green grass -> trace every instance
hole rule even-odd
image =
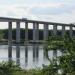
[[[39,68],[35,69],[31,69],[27,70],[21,68],[17,65],[16,65],[12,62],[4,62],[0,63],[0,75],[59,75],[57,74],[53,71],[52,70],[50,67],[51,66],[45,66],[41,69]],[[75,72],[74,72],[70,74],[66,74],[69,75],[75,75]]]

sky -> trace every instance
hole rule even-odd
[[[6,17],[21,18],[25,18],[33,20],[40,20],[52,22],[67,23],[75,23],[75,0],[0,0],[0,17]],[[2,27],[1,25],[0,28]]]

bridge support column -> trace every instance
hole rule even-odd
[[[38,26],[39,28],[38,23],[33,23],[33,41],[36,42],[37,42],[39,38],[38,35],[39,37],[38,30]]]
[[[28,22],[25,22],[25,66],[27,66],[28,60],[28,48],[27,43],[28,45]]]
[[[48,24],[44,24],[44,41],[48,40]]]
[[[17,26],[16,24],[16,60],[17,58],[16,62],[19,66],[20,64],[20,22],[16,22]]]
[[[25,68],[27,66],[28,60],[28,48],[27,43],[28,45],[28,22],[25,22]]]
[[[57,25],[53,25],[53,35],[56,36],[57,34]]]
[[[8,27],[8,56],[10,62],[12,59],[12,22],[7,23],[9,24]]]
[[[65,26],[63,24],[62,29],[62,38],[65,34]]]
[[[45,43],[48,39],[48,24],[44,24],[44,37],[43,35],[44,39],[44,48],[46,48],[46,43]],[[44,59],[46,59],[46,55],[44,51]]]
[[[28,22],[26,22],[25,25],[25,44],[27,44],[28,40]]]
[[[57,56],[57,50],[53,50],[53,58],[54,58],[53,62],[55,65],[56,61],[55,60]],[[57,25],[53,25],[53,32],[54,36],[57,36]]]
[[[70,26],[70,36],[72,39],[72,26]]]
[[[38,23],[33,23],[33,42],[38,42],[39,40],[39,34],[38,30],[39,26]],[[38,44],[34,45],[33,46],[33,60],[35,63],[35,58],[38,59]]]

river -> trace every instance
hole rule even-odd
[[[34,51],[34,46],[32,45],[33,46],[28,46],[28,51],[25,50],[25,46],[20,46],[20,66],[23,68],[28,69],[37,68],[41,68],[43,64],[48,65],[49,63],[49,62],[46,58],[44,53],[43,46],[41,45],[38,46],[38,50],[35,49]],[[8,45],[0,45],[0,62],[4,61],[8,61]],[[16,46],[12,46],[12,60],[15,61],[16,61]],[[50,58],[54,57],[53,56],[53,51],[49,51],[48,53]],[[61,52],[58,50],[57,54],[58,56],[61,55]],[[28,52],[26,53],[27,55],[25,58],[25,52]]]

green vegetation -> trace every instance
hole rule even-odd
[[[0,75],[44,75],[41,73],[43,73],[41,69],[38,69],[34,70],[36,69],[26,70],[22,69],[17,65],[13,64],[15,63],[11,61],[12,62],[4,62],[0,63]]]
[[[0,42],[3,38],[4,34],[0,29]]]
[[[51,70],[49,72],[53,69],[52,68],[56,70],[54,72],[53,70],[53,75],[58,75],[58,70],[62,71],[61,72],[61,75],[74,75],[75,73],[75,39],[74,38],[70,38],[69,35],[65,35],[62,39],[62,37],[57,37],[59,36],[56,37],[52,36],[54,37],[50,37],[47,43],[47,45],[45,51],[47,57],[51,64],[50,63],[50,68],[52,66]],[[62,52],[62,56],[57,56],[59,57],[55,56],[57,57],[52,59],[54,60],[50,60],[48,55],[48,51],[50,50],[57,51],[58,49]]]

